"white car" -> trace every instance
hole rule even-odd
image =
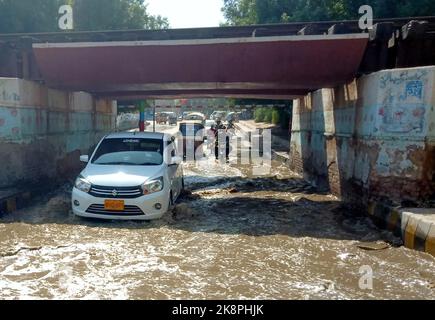
[[[148,220],[161,218],[165,213],[169,211],[184,187],[182,163],[182,158],[177,155],[176,141],[172,136],[161,133],[135,132],[109,134],[101,140],[90,158],[86,156],[81,156],[80,160],[88,163],[75,182],[72,194],[72,206],[74,214],[82,217],[108,219],[129,220]]]
[[[197,112],[190,112],[192,113],[188,113],[185,117],[184,115],[183,120],[192,121],[201,121],[205,126],[206,117],[203,113]]]

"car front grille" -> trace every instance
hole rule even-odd
[[[126,205],[124,211],[117,211],[105,210],[104,205],[92,204],[86,211],[87,213],[112,216],[118,215],[119,216],[137,216],[144,215],[144,213],[139,207],[135,206]]]
[[[92,185],[92,186],[89,192],[92,196],[103,198],[115,199],[119,198],[126,199],[137,198],[143,195],[142,187],[138,186],[134,187],[114,187],[100,186]]]

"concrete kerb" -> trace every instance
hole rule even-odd
[[[368,214],[373,220],[378,227],[389,230],[403,239],[404,246],[408,248],[426,252],[434,256],[435,256],[435,209],[429,208],[411,208],[391,207],[379,202],[370,202],[367,208]]]
[[[427,252],[435,256],[435,225],[433,224],[430,229],[425,242],[425,252]]]

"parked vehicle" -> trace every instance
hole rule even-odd
[[[196,159],[195,154],[202,154],[203,150],[203,145],[205,141],[206,132],[205,131],[205,126],[201,120],[187,120],[179,123],[179,132],[181,133],[181,137],[179,137],[183,140],[178,142],[179,154],[183,154],[183,159],[186,159],[189,151],[195,160]]]
[[[227,112],[225,111],[213,111],[213,112],[210,116],[210,120],[212,120],[216,121],[218,119],[225,119],[225,118],[227,114]]]
[[[174,112],[167,112],[167,124],[170,125],[176,125],[178,120],[177,117],[176,113]]]
[[[180,116],[178,118],[179,121],[185,120],[183,119],[191,112],[185,111],[183,112],[182,112]]]
[[[177,155],[177,150],[174,139],[162,133],[138,132],[132,133],[122,133],[110,134],[102,139],[91,156],[81,156],[80,161],[88,163],[76,180],[72,193],[72,207],[75,215],[92,218],[128,220],[148,220],[160,218],[169,210],[179,196],[184,186],[182,163],[182,158]]]
[[[158,112],[160,113],[156,113],[156,123],[159,124],[166,124],[166,123],[168,120],[168,116],[167,114],[163,112]]]
[[[242,109],[240,115],[239,120],[246,120],[253,119],[253,114],[252,110]]]
[[[239,112],[232,112],[228,113],[228,114],[225,119],[228,123],[230,121],[235,122],[239,122],[240,118],[240,114],[242,113]]]
[[[184,117],[184,120],[189,121],[201,121],[202,124],[205,125],[206,117],[203,113],[196,112],[192,112],[188,114]]]
[[[176,125],[177,123],[177,116],[175,112],[160,112],[156,114],[156,122],[157,124],[161,124]]]

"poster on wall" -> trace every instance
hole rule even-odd
[[[381,75],[379,85],[379,93],[378,100],[380,104],[378,111],[378,120],[376,130],[383,133],[404,134],[425,134],[425,115],[427,111],[427,107],[431,99],[431,92],[425,88],[432,88],[429,77],[429,72],[426,70],[418,70],[420,71],[391,72]]]

